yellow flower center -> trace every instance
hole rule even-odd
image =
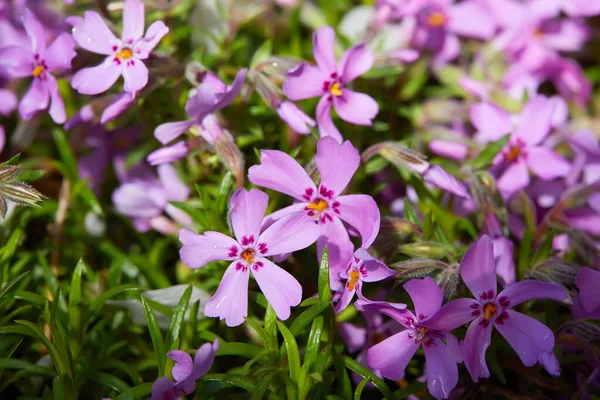
[[[441,12],[434,12],[428,16],[428,22],[430,26],[435,27],[439,27],[444,26],[447,20],[446,16]]]
[[[348,288],[350,291],[354,290],[355,287],[357,282],[358,282],[360,276],[360,272],[356,270],[355,270],[349,273],[350,278],[348,284]]]
[[[307,208],[311,210],[314,210],[320,213],[321,212],[325,210],[328,206],[328,203],[324,200],[323,199],[319,199],[318,201],[308,204]]]
[[[255,251],[252,249],[248,249],[250,248],[246,249],[241,253],[241,255],[245,260],[248,263],[250,263],[254,261]]]
[[[331,85],[330,92],[332,95],[337,96],[337,97],[342,96],[342,92],[339,83],[336,82]]]
[[[116,53],[116,57],[123,60],[124,59],[128,59],[132,57],[133,53],[131,49],[129,48],[124,48],[120,50],[120,51]]]
[[[519,146],[511,146],[507,154],[506,155],[506,160],[510,162],[514,161],[515,160],[519,157],[521,150]]]
[[[44,66],[42,65],[37,65],[32,72],[32,75],[35,77],[37,77],[42,74],[45,70]]]
[[[486,303],[483,310],[484,314],[484,318],[487,320],[489,320],[493,314],[497,311],[497,307],[495,304],[491,303]]]

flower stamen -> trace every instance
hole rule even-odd
[[[32,74],[35,77],[37,77],[41,75],[45,70],[44,66],[40,64],[33,69]]]
[[[241,254],[242,258],[244,258],[247,263],[251,263],[254,261],[254,257],[256,253],[253,249],[247,248],[249,249],[245,249]]]
[[[356,285],[358,281],[360,276],[360,272],[356,270],[353,271],[349,273],[350,278],[348,282],[348,290],[352,291],[353,290],[354,290]]]
[[[131,58],[133,54],[132,50],[129,48],[125,47],[115,54],[118,59],[125,60]]]
[[[335,82],[337,83],[333,83],[330,88],[330,93],[335,96],[340,97],[338,96],[342,96],[342,92],[339,83]]]
[[[324,200],[322,199],[318,199],[318,200],[307,205],[308,210],[314,210],[318,212],[319,213],[323,212],[328,206],[328,203]]]
[[[440,12],[434,12],[428,16],[428,24],[433,27],[441,27],[445,25],[447,21],[447,18],[444,13]]]
[[[511,146],[507,153],[505,157],[508,162],[512,162],[516,160],[519,156],[521,152],[521,150],[519,146],[513,146],[515,145]]]
[[[484,305],[484,310],[483,308],[484,316],[485,320],[489,320],[496,312],[497,311],[497,307],[495,304],[491,303],[488,303]]]

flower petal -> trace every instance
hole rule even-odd
[[[363,347],[367,342],[367,332],[366,328],[362,326],[358,326],[348,322],[344,322],[339,324],[338,329],[339,329],[339,333],[343,340],[346,344],[350,353],[354,353]]]
[[[121,74],[122,67],[115,64],[112,57],[107,57],[103,63],[95,67],[85,68],[78,71],[73,77],[71,83],[72,87],[81,94],[85,94],[92,95],[104,92],[110,88],[117,80]]]
[[[169,28],[161,21],[154,21],[148,28],[144,37],[136,43],[135,48],[135,53],[138,59],[144,59],[148,58],[153,49],[157,46],[161,39],[169,32]]]
[[[266,252],[260,254],[265,257],[270,256],[288,253],[303,249],[309,246],[315,242],[319,236],[321,231],[319,226],[314,219],[310,217],[304,212],[297,212],[287,215],[279,219],[261,233],[258,242],[267,244]]]
[[[494,294],[491,298],[495,297],[497,285],[493,248],[493,244],[489,236],[484,235],[465,253],[460,266],[460,274],[463,280],[469,289],[478,300],[484,293],[486,298],[490,297],[487,293],[491,290]]]
[[[144,30],[145,16],[144,3],[139,0],[125,0],[123,8],[123,21],[122,40],[126,43],[132,43],[141,38]]]
[[[167,203],[167,199],[162,187],[154,183],[149,183],[142,181],[133,181],[135,182],[126,183],[118,187],[112,194],[112,200],[116,208],[120,213],[131,217],[150,218],[160,215]]]
[[[77,54],[74,49],[75,43],[71,35],[67,33],[61,33],[48,48],[45,54],[44,59],[49,71],[62,70],[67,70],[71,69],[71,61]]]
[[[331,74],[337,72],[334,50],[335,38],[335,32],[333,28],[329,26],[323,26],[313,33],[313,51],[315,59],[320,70],[324,73]]]
[[[544,96],[538,95],[528,101],[525,105],[521,114],[518,126],[514,133],[514,136],[530,146],[534,146],[542,142],[546,137],[551,129],[554,112],[554,103]]]
[[[458,382],[458,368],[449,346],[445,344],[439,339],[436,339],[431,342],[423,346],[426,360],[426,368],[427,384],[429,393],[437,399],[447,399]]]
[[[368,195],[349,195],[345,196],[341,196],[336,199],[340,204],[339,209],[340,212],[339,217],[358,231],[362,239],[362,243],[361,247],[366,248],[370,247],[379,233],[380,221],[380,212],[374,199]]]
[[[525,366],[534,366],[538,361],[540,352],[549,352],[553,350],[555,341],[553,332],[546,326],[540,322],[528,316],[512,310],[507,310],[508,318],[502,319],[502,324],[494,324],[498,330],[516,352]]]
[[[144,63],[139,60],[131,59],[126,63],[128,64],[123,67],[122,72],[124,80],[124,90],[130,93],[135,93],[139,91],[145,87],[148,81],[148,70]]]
[[[485,139],[489,141],[494,141],[499,139],[505,135],[511,133],[513,128],[509,114],[497,105],[489,103],[478,103],[471,106],[470,113],[470,119],[474,126]]]
[[[467,298],[459,298],[448,303],[443,306],[434,314],[428,317],[422,324],[431,329],[449,332],[476,318],[473,314],[474,308],[472,308],[480,303],[475,300]]]
[[[335,306],[334,310],[336,314],[340,313],[342,311],[350,304],[353,299],[356,292],[356,286],[360,285],[360,281],[353,285],[349,285],[348,283],[344,284],[344,285],[341,297],[337,304]]]
[[[461,346],[465,365],[469,372],[474,382],[477,382],[481,376],[481,378],[488,378],[490,375],[485,358],[487,349],[491,342],[492,324],[488,324],[486,328],[479,318],[470,324],[464,341]]]
[[[319,131],[321,138],[325,137],[330,136],[334,138],[340,143],[342,143],[343,139],[339,131],[333,122],[331,114],[331,110],[332,106],[331,97],[326,95],[326,96],[321,97],[317,105],[316,112],[316,118]]]
[[[165,189],[167,197],[170,201],[177,201],[181,202],[186,200],[189,197],[190,191],[189,187],[181,180],[174,166],[170,164],[162,164],[157,169],[158,175],[161,182]]]
[[[295,133],[306,135],[310,133],[309,127],[313,127],[316,126],[316,122],[301,110],[293,103],[289,101],[285,101],[277,106],[276,110],[281,119],[285,121]]]
[[[530,169],[539,177],[544,180],[550,180],[561,177],[567,176],[572,169],[572,165],[564,158],[551,149],[540,147],[535,147],[528,150],[527,157],[527,163]]]
[[[506,297],[510,303],[510,307],[513,307],[524,302],[536,299],[553,299],[561,302],[567,298],[567,294],[564,288],[556,284],[543,282],[532,280],[524,280],[509,286],[497,295],[498,298]]]
[[[235,240],[219,232],[207,232],[202,235],[198,234],[187,229],[181,229],[179,232],[179,239],[183,245],[180,251],[180,257],[183,263],[191,268],[199,268],[212,261],[221,260],[233,260],[239,258],[239,245]]]
[[[171,163],[179,160],[183,158],[188,154],[189,150],[187,143],[184,141],[180,141],[170,146],[166,146],[154,151],[148,155],[146,159],[150,165],[154,166],[166,163]]]
[[[518,160],[510,164],[501,176],[497,181],[497,187],[504,196],[509,197],[516,192],[527,187],[530,183],[529,170],[527,164],[524,159],[518,159]]]
[[[315,161],[321,177],[321,185],[334,192],[334,197],[339,196],[347,186],[359,166],[361,158],[358,151],[349,140],[341,144],[335,139],[331,137],[325,137],[320,139],[317,145],[317,153],[315,157]]]
[[[165,123],[160,125],[155,129],[154,134],[155,138],[159,140],[162,144],[166,144],[179,136],[184,133],[188,130],[194,125],[195,121],[191,120],[187,120],[185,121],[181,121]]]
[[[424,319],[434,314],[440,309],[443,299],[443,293],[435,281],[430,277],[426,277],[422,279],[413,279],[402,285],[413,301],[416,315],[419,320]]]
[[[360,93],[344,88],[341,96],[333,96],[333,101],[334,107],[340,118],[347,122],[360,125],[372,126],[372,121],[378,113],[379,109],[378,104],[372,97],[363,93]]]
[[[447,192],[463,198],[470,198],[467,190],[463,183],[458,180],[439,165],[431,164],[429,168],[424,172],[423,177],[424,181]]]
[[[100,123],[104,124],[111,121],[117,117],[131,106],[135,100],[135,94],[130,93],[126,92],[122,92],[114,97],[111,101],[106,107],[103,111],[100,117]]]
[[[283,84],[283,89],[287,97],[293,101],[306,99],[321,96],[324,92],[324,82],[329,78],[317,68],[308,64],[303,63],[287,73],[286,81]]]
[[[167,357],[175,362],[171,372],[174,378],[177,382],[181,381],[186,378],[190,375],[192,370],[193,364],[192,358],[187,352],[179,350],[173,350],[166,354]]]
[[[342,222],[339,218],[333,216],[333,221],[327,221],[319,225],[320,229],[320,235],[317,241],[317,253],[319,260],[326,245],[327,246],[330,266],[330,271],[338,272],[347,266],[351,259],[354,249],[354,247]]]
[[[240,188],[234,193],[230,199],[230,210],[229,214],[233,231],[238,241],[244,245],[246,240],[253,236],[252,242],[256,244],[261,230],[261,226],[268,204],[269,198],[267,194],[257,189],[252,189],[247,192],[244,188]]]
[[[32,72],[35,65],[33,54],[29,51],[23,48],[16,46],[9,46],[0,48],[0,71],[12,78],[19,78],[32,76]]]
[[[458,4],[453,4],[449,9],[449,22],[448,29],[454,33],[463,36],[480,39],[489,39],[494,35],[496,28],[495,20],[481,5],[474,1],[469,1]]]
[[[24,12],[21,16],[21,20],[27,34],[30,40],[32,45],[32,49],[33,53],[43,56],[46,49],[46,35],[44,27],[34,14],[27,8],[25,8]]]
[[[30,87],[21,100],[19,106],[19,115],[25,120],[31,120],[35,115],[37,113],[48,108],[49,98],[48,88],[44,81],[38,78],[34,78]]]
[[[276,150],[261,150],[260,164],[252,166],[248,172],[248,178],[253,184],[277,191],[288,195],[302,201],[310,201],[312,194],[317,192],[317,188],[302,166],[293,158],[284,152]]]
[[[252,273],[265,297],[274,310],[277,316],[281,320],[287,320],[291,312],[291,307],[297,306],[302,301],[302,287],[298,281],[289,273],[265,258],[259,257],[257,261],[263,263],[262,267],[255,263],[252,266]]]
[[[85,11],[83,22],[75,26],[72,30],[73,37],[78,46],[95,53],[107,55],[111,55],[114,53],[113,46],[120,44],[120,40],[116,38],[98,13],[94,11]]]
[[[151,400],[162,400],[169,397],[164,395],[175,388],[175,383],[168,378],[164,377],[161,377],[156,380],[152,386]]]
[[[370,367],[378,369],[384,377],[394,380],[398,380],[402,378],[407,365],[414,355],[420,345],[415,342],[409,335],[413,330],[405,330],[390,337],[368,349],[368,362]]]
[[[18,104],[18,100],[14,93],[7,89],[0,88],[0,115],[7,116],[11,113],[16,109]]]
[[[354,252],[354,256],[363,262],[363,270],[366,275],[361,276],[361,280],[365,282],[375,282],[383,280],[387,278],[396,274],[396,271],[389,268],[382,262],[372,256],[365,248],[360,248]]]
[[[219,342],[217,338],[213,343],[206,343],[201,346],[197,351],[194,357],[194,364],[192,372],[190,377],[196,380],[206,374],[210,369],[214,361],[215,355],[219,347]]]
[[[351,81],[367,72],[372,68],[375,58],[373,52],[367,48],[365,42],[352,47],[345,52],[339,64],[340,77],[343,81],[346,84]]]
[[[600,287],[600,272],[587,267],[583,267],[576,279],[576,284],[579,290],[579,298],[585,310],[590,313],[594,312],[596,309],[600,308],[600,292],[597,287]]]
[[[47,74],[46,79],[46,84],[49,95],[51,100],[49,110],[49,114],[52,118],[55,123],[59,124],[63,124],[66,120],[66,112],[64,102],[61,94],[58,87],[58,84],[55,77],[51,74]]]
[[[222,320],[225,319],[227,327],[233,327],[243,324],[248,311],[248,291],[249,269],[245,268],[236,269],[236,265],[240,261],[234,261],[227,269],[214,296],[205,304],[204,314],[209,317],[218,317]]]

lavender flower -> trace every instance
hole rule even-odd
[[[232,262],[226,271],[216,293],[206,304],[204,312],[206,316],[225,319],[227,326],[233,327],[242,324],[247,315],[248,279],[251,271],[260,288],[280,319],[285,321],[291,314],[290,308],[299,304],[302,297],[302,287],[293,276],[264,257],[288,253],[308,247],[317,240],[319,229],[313,220],[303,212],[290,213],[261,232],[263,218],[268,204],[268,195],[256,189],[247,190],[240,188],[230,199],[230,220],[237,241],[219,232],[208,232],[200,235],[186,229],[181,229],[179,238],[183,245],[180,251],[181,260],[190,268],[199,268],[214,260],[228,260]]]
[[[332,136],[341,142],[343,137],[333,123],[331,116],[331,109],[332,105],[342,120],[355,124],[371,126],[373,118],[377,115],[379,108],[377,102],[370,96],[347,89],[345,85],[366,72],[373,66],[374,56],[364,43],[350,48],[344,55],[337,65],[334,52],[335,31],[331,27],[327,26],[319,29],[313,36],[313,49],[317,67],[304,63],[289,72],[283,88],[288,98],[295,101],[321,96],[316,112],[316,117],[321,136]]]
[[[248,178],[252,183],[284,193],[296,199],[296,203],[269,215],[271,221],[293,212],[301,211],[319,223],[320,236],[317,242],[318,255],[328,244],[331,268],[338,271],[346,262],[350,262],[354,248],[342,220],[352,226],[362,238],[362,247],[367,248],[373,243],[379,230],[380,214],[376,203],[370,195],[341,195],[359,166],[361,156],[348,140],[340,145],[334,138],[324,137],[317,143],[316,165],[321,177],[321,182],[318,189],[304,169],[291,157],[285,153],[275,150],[261,150],[261,164],[253,166],[248,170]]]
[[[195,390],[195,382],[201,377],[206,374],[213,364],[216,351],[218,350],[219,344],[217,339],[212,343],[206,343],[199,348],[196,353],[193,362],[190,355],[186,352],[179,350],[174,350],[167,353],[167,357],[176,362],[171,372],[175,382],[166,377],[162,377],[156,380],[152,387],[152,391],[151,400],[174,400],[181,399],[183,395],[187,395],[191,393]]]
[[[28,120],[32,118],[40,111],[48,109],[50,115],[55,122],[61,124],[66,121],[66,113],[64,103],[58,87],[58,83],[52,72],[68,70],[71,68],[71,61],[76,55],[74,48],[75,44],[71,36],[66,33],[60,34],[51,45],[47,47],[47,39],[45,28],[30,10],[26,8],[21,17],[22,22],[31,42],[31,50],[15,45],[0,48],[0,70],[9,77],[16,78],[33,77],[33,82],[19,104],[19,113],[22,119]]]
[[[509,286],[497,295],[496,271],[493,244],[488,236],[484,235],[465,254],[460,267],[460,274],[463,280],[476,299],[463,298],[454,300],[444,306],[429,319],[422,323],[426,328],[450,331],[472,320],[461,348],[465,364],[475,383],[481,377],[489,377],[489,371],[484,357],[491,341],[492,325],[496,327],[513,348],[526,366],[532,366],[539,361],[551,375],[560,375],[560,368],[553,353],[554,343],[554,333],[541,322],[511,309],[517,305],[529,300],[543,298],[563,300],[567,297],[566,291],[558,285],[531,280],[525,280]]]
[[[147,59],[152,51],[169,31],[168,27],[161,21],[157,21],[148,27],[145,36],[143,36],[145,7],[141,0],[125,0],[123,11],[123,29],[121,39],[116,38],[104,22],[99,14],[93,11],[85,11],[83,20],[72,29],[73,37],[79,46],[91,52],[106,55],[104,62],[96,67],[86,68],[79,71],[74,75],[71,84],[79,93],[93,95],[107,91],[122,75],[124,80],[124,91],[134,94],[144,88],[148,81],[148,70],[143,61]]]
[[[579,299],[585,311],[590,314],[600,312],[600,292],[598,288],[600,284],[600,271],[585,267],[584,267],[577,277],[576,284],[579,290]]]
[[[370,348],[367,353],[369,365],[379,370],[384,377],[395,380],[402,379],[406,367],[418,349],[422,344],[426,360],[426,373],[429,392],[437,399],[446,399],[458,382],[458,370],[457,363],[461,361],[457,339],[445,329],[434,330],[423,324],[424,320],[431,321],[436,320],[435,313],[439,310],[443,300],[443,295],[442,291],[430,276],[423,279],[414,279],[404,284],[404,288],[410,296],[414,303],[416,315],[398,304],[382,302],[374,302],[361,298],[356,302],[357,308],[363,311],[378,311],[391,317],[405,327],[406,329],[386,339]]]

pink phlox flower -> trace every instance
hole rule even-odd
[[[320,255],[324,247],[328,246],[331,270],[337,273],[351,260],[354,249],[347,230],[342,221],[353,227],[361,236],[363,248],[368,248],[374,241],[379,231],[380,213],[375,200],[370,195],[341,195],[358,168],[361,159],[357,149],[347,140],[342,145],[330,136],[319,139],[315,160],[321,179],[318,188],[302,166],[288,154],[277,150],[261,150],[261,164],[253,166],[248,170],[248,178],[253,184],[275,190],[293,197],[297,202],[268,216],[268,220],[272,222],[290,213],[301,211],[317,222],[320,230],[320,236],[317,242],[317,251]]]
[[[61,33],[51,45],[47,47],[47,35],[44,27],[32,12],[26,8],[21,17],[22,22],[31,42],[31,48],[26,48],[14,45],[0,48],[0,72],[12,78],[19,78],[32,77],[33,81],[29,89],[19,103],[19,113],[21,118],[28,120],[32,118],[40,111],[48,109],[50,115],[55,122],[61,124],[66,121],[66,113],[64,103],[58,87],[58,83],[52,72],[68,70],[71,68],[71,61],[76,55],[74,48],[75,44],[72,37],[67,33]]]
[[[272,256],[288,253],[306,248],[316,241],[319,234],[319,228],[312,218],[301,212],[290,213],[265,229],[261,229],[269,198],[265,193],[256,189],[246,190],[240,187],[230,199],[230,217],[235,239],[218,232],[206,232],[201,235],[186,229],[181,229],[179,238],[183,245],[180,251],[181,260],[190,268],[199,268],[212,261],[219,260],[231,261],[214,296],[206,304],[204,312],[206,316],[223,318],[228,326],[233,327],[243,323],[248,311],[248,281],[251,272],[270,305],[281,320],[286,320],[291,314],[290,308],[299,304],[302,298],[302,287],[293,276],[266,258]]]
[[[313,48],[316,66],[304,63],[288,72],[287,78],[283,86],[284,91],[288,98],[293,101],[317,97],[321,97],[316,110],[316,118],[321,136],[332,136],[341,142],[343,137],[333,123],[331,116],[331,108],[334,107],[340,118],[347,122],[359,125],[371,126],[372,122],[379,110],[377,102],[371,97],[365,94],[355,92],[347,88],[348,83],[370,70],[374,62],[374,54],[368,49],[364,43],[354,46],[345,53],[339,63],[336,62],[334,51],[335,33],[332,27],[324,26],[313,34]]]
[[[145,6],[141,0],[125,0],[123,10],[123,29],[121,39],[117,38],[109,29],[99,14],[93,11],[86,11],[82,22],[74,26],[72,31],[74,39],[79,46],[91,52],[105,55],[107,56],[103,63],[95,67],[85,68],[77,72],[72,79],[71,86],[80,93],[91,95],[98,94],[106,91],[116,82],[119,77],[123,75],[125,91],[134,94],[144,88],[148,81],[148,70],[143,60],[147,60],[152,51],[169,31],[168,27],[161,21],[157,21],[150,25],[144,35]]]
[[[467,368],[476,383],[480,377],[486,378],[490,375],[485,359],[485,354],[491,342],[492,326],[496,327],[500,333],[515,350],[525,366],[532,366],[539,361],[551,375],[556,376],[560,375],[560,367],[553,352],[555,340],[552,330],[535,319],[511,309],[526,301],[545,298],[562,301],[566,299],[567,293],[563,288],[555,284],[529,280],[520,281],[497,293],[497,283],[493,244],[491,238],[484,234],[464,255],[460,268],[460,275],[465,283],[476,299],[464,298],[456,299],[443,306],[430,318],[423,322],[424,326],[433,329],[450,331],[472,320],[461,348],[462,356]]]

